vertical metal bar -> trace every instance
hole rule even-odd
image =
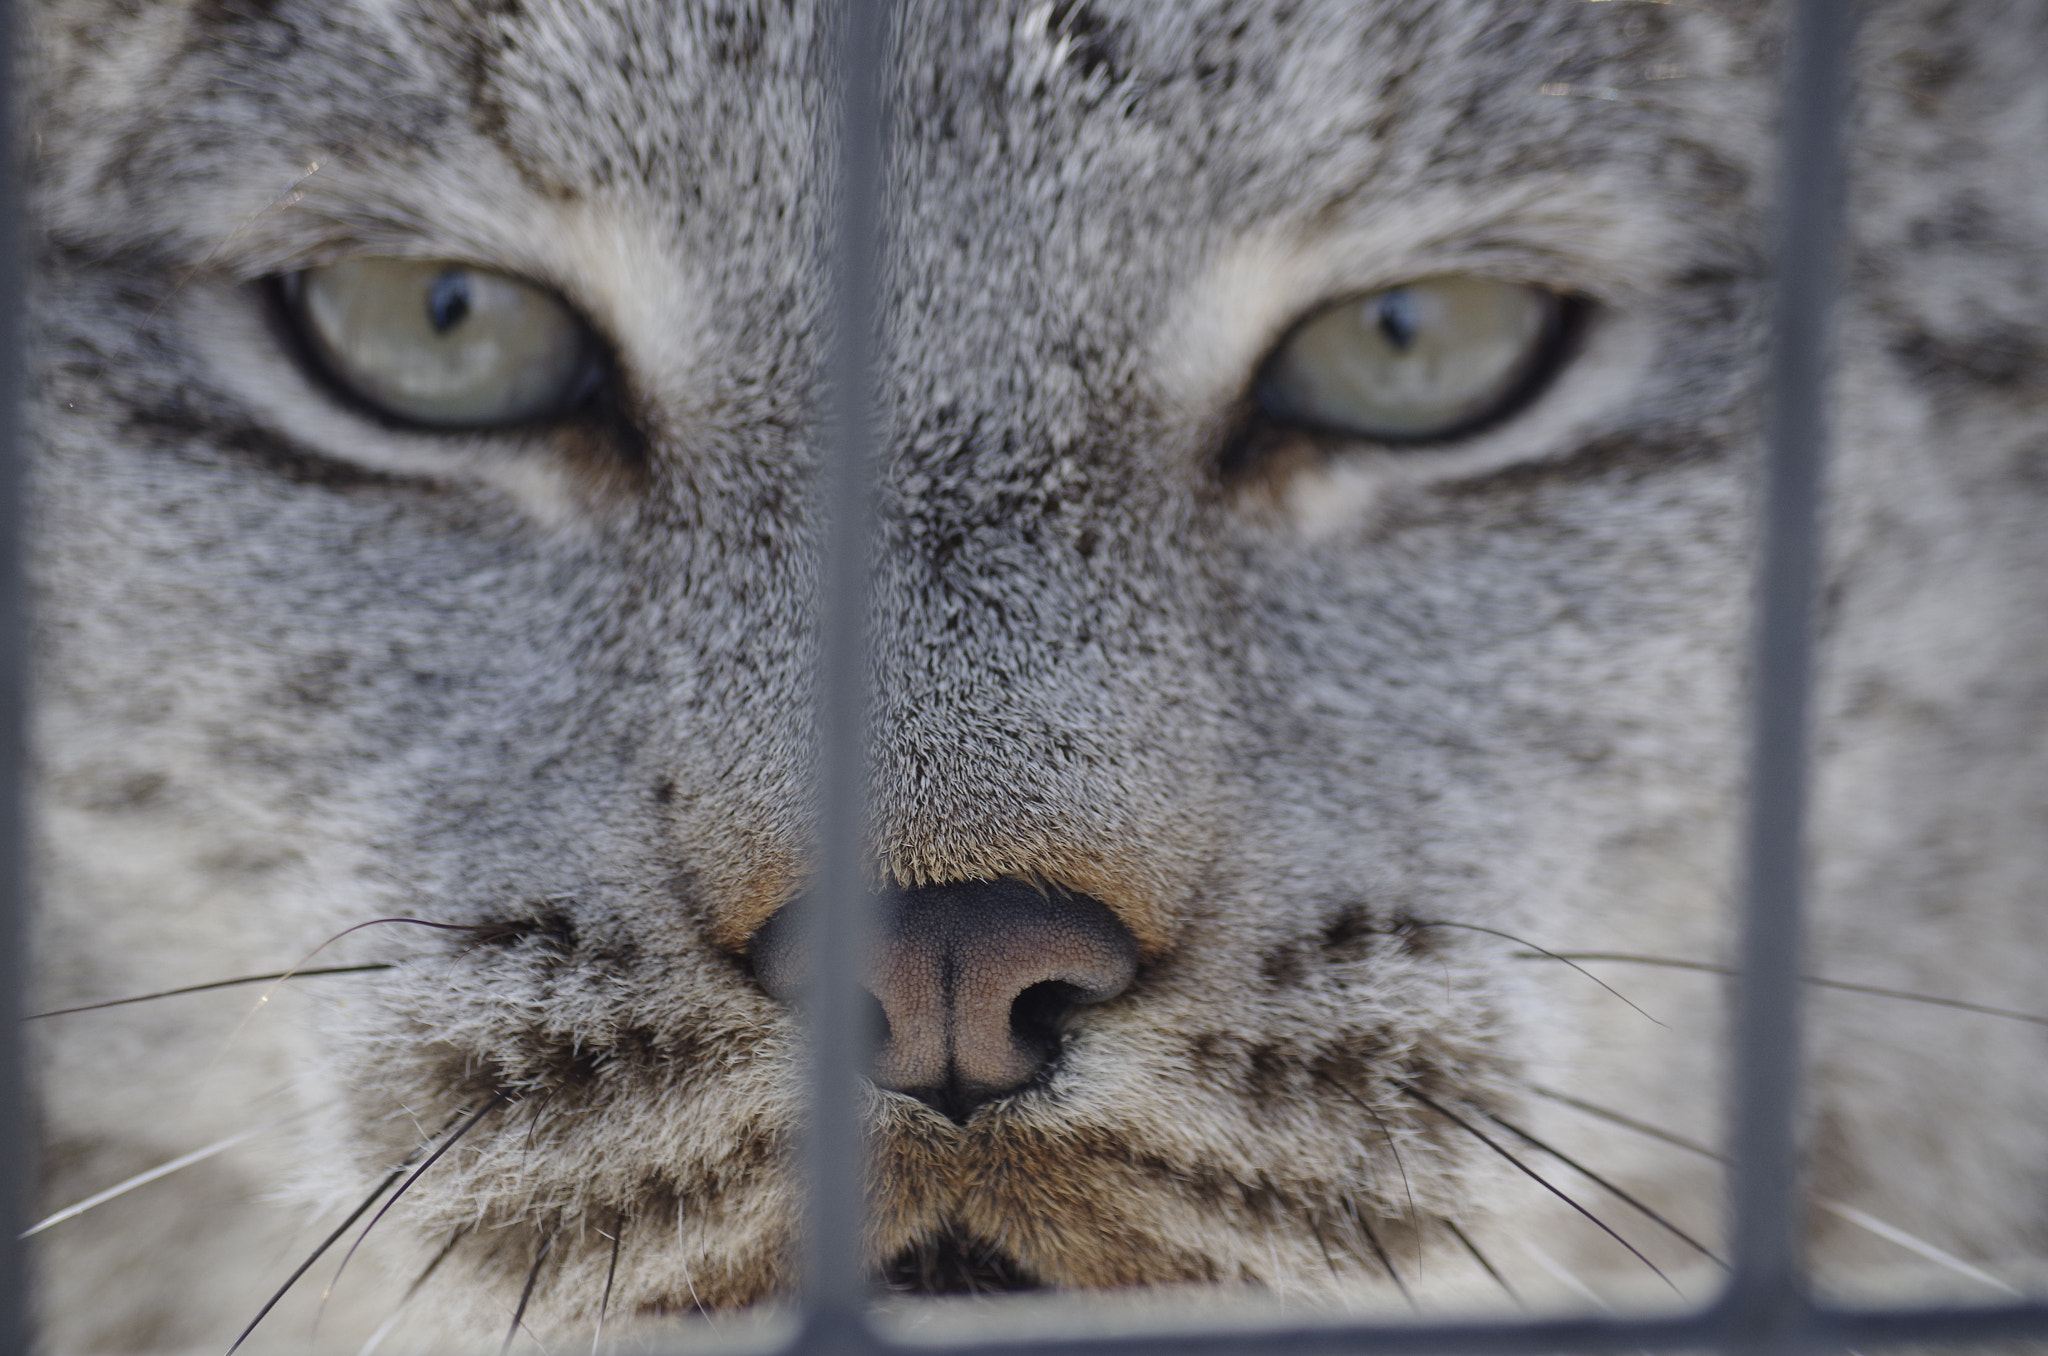
[[[24,480],[19,437],[21,349],[23,337],[20,221],[24,181],[14,115],[18,97],[13,62],[15,39],[13,4],[0,0],[0,171],[6,178],[0,193],[0,1354],[26,1353],[30,1347],[33,1322],[27,1250],[17,1237],[29,1218],[33,1177],[33,1122],[21,1022],[24,1011],[30,890],[27,870],[25,792],[29,626],[24,559]]]
[[[1755,1350],[1788,1346],[1809,1312],[1801,1265],[1802,1222],[1797,1127],[1802,1051],[1799,1005],[1814,625],[1821,566],[1822,465],[1826,439],[1830,327],[1838,281],[1844,166],[1844,127],[1852,29],[1848,0],[1795,0],[1785,69],[1778,179],[1773,363],[1769,381],[1756,626],[1751,671],[1753,710],[1735,1077],[1733,1236],[1736,1272],[1727,1301],[1739,1341]]]
[[[882,0],[843,0],[827,11],[832,25],[825,58],[836,82],[824,124],[836,137],[837,213],[831,258],[835,303],[824,485],[826,522],[819,591],[819,854],[807,906],[811,971],[807,1008],[812,1067],[809,1148],[808,1311],[802,1343],[807,1351],[852,1351],[869,1346],[865,1324],[863,1078],[867,1034],[861,986],[870,933],[866,811],[867,655],[866,620],[873,499],[875,400],[876,266],[884,128],[881,92],[887,10]]]

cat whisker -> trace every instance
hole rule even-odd
[[[596,1356],[600,1349],[602,1338],[614,1285],[624,1228],[616,1223],[612,1233],[608,1236],[612,1244],[591,1348],[592,1356]]]
[[[1486,1113],[1486,1118],[1531,1146],[1563,1163],[1626,1203],[1725,1270],[1728,1264],[1711,1250],[1662,1214],[1607,1178],[1589,1168],[1578,1160],[1493,1113]]]
[[[396,968],[392,963],[374,963],[360,965],[306,968],[233,978],[190,985],[149,993],[29,1014],[20,1020],[27,1021],[117,1007],[170,997],[273,981],[282,981],[322,976],[375,972]]]
[[[2016,1298],[2025,1298],[2022,1291],[1960,1258],[1860,1210],[1823,1196],[1811,1195],[1810,1199],[1814,1205],[1845,1221],[1952,1271]]]
[[[364,1198],[294,1271],[266,1302],[229,1347],[226,1356],[232,1356],[262,1321],[304,1275],[348,1230],[365,1213],[398,1181],[433,1141],[428,1140],[416,1147]]]
[[[694,1310],[700,1314],[707,1312],[695,1289],[693,1277],[686,1260],[687,1253],[684,1247],[683,1216],[684,1205],[678,1200],[676,1210],[676,1219],[677,1265],[682,1273],[686,1289],[690,1296]]]
[[[1634,1119],[1624,1114],[1533,1083],[1525,1083],[1528,1090],[1540,1096],[1651,1138],[1718,1162],[1726,1162],[1721,1155],[1709,1147],[1671,1132]]]
[[[419,1151],[410,1156],[376,1185],[368,1196],[329,1234],[315,1248],[263,1305],[226,1351],[226,1356],[232,1356],[290,1290],[333,1244],[399,1180]]]
[[[42,1219],[17,1235],[18,1239],[26,1239],[54,1226],[86,1213],[133,1190],[213,1157],[227,1150],[288,1123],[297,1117],[286,1117],[238,1133],[133,1176]]]
[[[469,1228],[465,1226],[454,1231],[443,1246],[414,1279],[394,1306],[392,1312],[372,1333],[358,1352],[358,1356],[372,1356],[400,1320],[405,1308],[469,1232]]]
[[[1412,1309],[1419,1307],[1413,1295],[1377,1235],[1355,1202],[1347,1199],[1345,1203],[1346,1209],[1361,1235],[1399,1292]]]
[[[224,1041],[209,1064],[218,1062],[235,1043],[252,1020],[270,1001],[280,986],[296,976],[302,968],[323,950],[357,931],[384,924],[408,924],[436,929],[475,933],[473,926],[400,916],[367,920],[343,929],[328,938],[303,956],[283,973],[270,988],[264,991]]]
[[[1684,1294],[1655,1263],[1592,1212],[1557,1187],[1482,1130],[1401,1079],[1390,1078],[1388,1083],[1466,1132],[1597,1227],[1640,1261],[1681,1298]]]
[[[1311,1215],[1307,1222],[1312,1235],[1325,1262],[1326,1268],[1333,1278],[1341,1278],[1341,1273],[1334,1260],[1320,1223]]]
[[[1555,1280],[1587,1301],[1591,1306],[1605,1313],[1613,1313],[1613,1307],[1593,1288],[1544,1249],[1525,1238],[1517,1238],[1517,1242],[1524,1252]]]
[[[1862,1210],[1817,1194],[1809,1194],[1808,1199],[1818,1208],[1951,1271],[2013,1296],[2022,1292],[1959,1257]],[[1603,1107],[1529,1083],[1530,1091],[1589,1115],[1671,1145],[1725,1164],[1725,1157],[1706,1146]]]
[[[314,1325],[316,1333],[327,1303],[335,1286],[366,1239],[384,1217],[433,1165],[455,1146],[489,1114],[510,1100],[504,1092],[493,1093],[472,1115],[443,1137],[441,1142],[382,1205],[350,1246],[322,1294]]]
[[[1323,1222],[1312,1214],[1307,1222],[1325,1262],[1325,1266],[1333,1281],[1342,1282],[1344,1274],[1336,1263],[1323,1227]],[[1357,1316],[1358,1309],[1351,1295],[1340,1290],[1336,1297],[1348,1315]]]
[[[1666,1025],[1600,978],[1576,963],[1574,956],[1550,951],[1525,939],[1497,929],[1480,925],[1440,920],[1403,920],[1405,926],[1423,928],[1446,928],[1470,931],[1492,936],[1529,948],[1531,952],[1560,961],[1590,980],[1654,1024],[1664,1028]]]
[[[1465,1232],[1452,1220],[1445,1218],[1439,1221],[1464,1248],[1485,1273],[1520,1307],[1527,1308],[1519,1293]]]
[[[540,1117],[547,1103],[559,1089],[548,1088],[533,1098],[534,1106],[528,1117],[528,1123],[522,1155],[522,1168],[529,1166],[534,1147]]]
[[[1418,1212],[1410,1181],[1401,1154],[1386,1122],[1370,1104],[1353,1090],[1330,1076],[1318,1074],[1319,1078],[1357,1104],[1374,1122],[1379,1129],[1390,1151],[1402,1180],[1409,1214],[1409,1223],[1415,1235],[1418,1268],[1421,1262],[1421,1232]]]
[[[1884,997],[2000,1017],[2048,1027],[2048,1015],[1874,985],[1839,980],[1813,975],[1802,975],[1802,982],[1819,987]],[[1532,954],[1515,953],[1514,959],[1546,958],[1567,962],[1580,961],[1634,964],[1733,976],[1737,971],[1736,967],[1715,963],[1622,953],[1594,952],[1553,953],[1532,947]]]
[[[540,1244],[528,1273],[505,1337],[499,1349],[498,1356],[507,1356],[520,1331],[541,1270],[553,1247],[558,1231],[551,1231]]]

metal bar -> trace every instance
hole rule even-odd
[[[1752,714],[1734,1087],[1732,1247],[1735,1269],[1725,1301],[1745,1347],[1777,1350],[1808,1309],[1800,1245],[1803,1221],[1797,1127],[1802,1061],[1800,1006],[1814,625],[1821,568],[1822,471],[1827,432],[1829,338],[1838,282],[1845,152],[1843,135],[1852,39],[1848,0],[1796,0],[1783,79],[1776,228],[1773,360],[1769,380],[1757,606],[1751,673]]]
[[[1299,1324],[1261,1328],[1214,1323],[1198,1330],[1120,1332],[1116,1336],[1061,1337],[1036,1340],[1008,1335],[986,1342],[953,1342],[941,1347],[913,1342],[891,1344],[887,1352],[929,1356],[939,1351],[980,1356],[1282,1356],[1458,1356],[1544,1356],[1548,1354],[1693,1350],[1710,1348],[1726,1337],[1726,1326],[1701,1316],[1676,1319],[1621,1320],[1593,1317],[1495,1323],[1471,1321],[1434,1324],[1334,1325]]]
[[[1052,1356],[1553,1356],[1586,1353],[1731,1349],[1751,1340],[1736,1311],[1721,1306],[1707,1313],[1677,1318],[1620,1319],[1596,1317],[1544,1319],[1506,1323],[1475,1322],[1379,1324],[1364,1326],[1306,1325],[1117,1333],[1113,1335],[1034,1339],[1007,1334],[985,1341],[953,1341],[943,1345],[914,1341],[880,1344],[879,1356]],[[1922,1308],[1874,1311],[1801,1310],[1771,1336],[1786,1349],[1838,1353],[1845,1349],[1868,1352],[1901,1345],[2003,1341],[2048,1335],[2048,1302],[1974,1308]]]
[[[19,436],[21,351],[24,334],[21,254],[22,166],[14,114],[18,95],[12,60],[16,49],[13,4],[0,2],[0,78],[0,146],[6,149],[4,190],[0,190],[0,1354],[26,1353],[32,1345],[33,1314],[27,1248],[17,1237],[30,1220],[34,1177],[34,1121],[24,1046],[30,891],[27,862],[25,796],[30,631],[25,570],[25,480]]]
[[[806,1265],[807,1313],[799,1345],[810,1353],[866,1350],[865,1173],[862,1115],[867,1030],[862,985],[871,929],[866,817],[868,669],[866,621],[873,500],[877,248],[884,127],[881,88],[887,12],[881,0],[843,0],[828,11],[827,60],[836,77],[822,120],[824,152],[836,164],[837,212],[831,257],[835,298],[823,483],[825,524],[818,593],[818,857],[804,908],[811,972],[805,1009],[810,1041],[809,1210]]]
[[[2048,1338],[2048,1302],[2038,1302],[1978,1307],[1931,1307],[1889,1310],[1832,1311],[1818,1316],[1818,1328],[1828,1346],[1836,1350],[1877,1348],[1888,1345],[1937,1343],[1958,1351],[1974,1344]]]

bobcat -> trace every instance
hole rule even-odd
[[[892,40],[873,647],[872,856],[887,938],[876,967],[871,1260],[879,1283],[902,1295],[1187,1286],[1353,1310],[1704,1301],[1716,1286],[1722,1007],[1725,962],[1739,778],[1779,15],[1743,0],[916,0]],[[773,1302],[794,1282],[801,1035],[786,998],[805,965],[784,923],[808,876],[819,401],[829,356],[829,26],[806,0],[45,0],[33,9],[43,1008],[296,969],[300,978],[40,1020],[51,1211],[186,1153],[228,1147],[42,1233],[46,1341],[53,1352],[222,1348],[371,1187],[410,1179],[335,1292],[322,1340],[489,1344],[652,1333]],[[2036,1279],[2048,1220],[2048,1043],[2038,1019],[2048,844],[2048,99],[2048,9],[2019,0],[1900,0],[1867,14],[1838,371],[1812,973],[2007,1013],[1815,987],[1809,1101],[1814,1263],[1832,1294],[1991,1296]],[[295,1351],[341,1243],[243,1348]]]

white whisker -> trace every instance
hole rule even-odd
[[[597,1356],[601,1348],[603,1334],[615,1282],[618,1258],[624,1229],[622,1225],[615,1225],[613,1233],[608,1236],[612,1245],[591,1348],[592,1356]],[[600,1231],[600,1236],[606,1236]]]
[[[467,1228],[457,1231],[412,1282],[393,1307],[392,1312],[373,1332],[359,1351],[357,1356],[371,1356],[400,1321],[407,1306],[439,1268],[467,1233]]]
[[[706,1312],[695,1290],[692,1274],[685,1259],[687,1254],[684,1242],[683,1225],[683,1203],[679,1200],[677,1206],[677,1221],[676,1234],[678,1245],[678,1259],[676,1264],[681,1273],[694,1308],[701,1314]]]
[[[1898,1228],[1855,1208],[1825,1197],[1813,1196],[1813,1204],[1839,1218],[1950,1270],[2016,1298],[2024,1296],[2022,1291],[1963,1260]]]
[[[1601,1311],[1607,1313],[1614,1312],[1611,1306],[1586,1284],[1541,1248],[1525,1239],[1517,1238],[1516,1242],[1530,1258],[1562,1285],[1580,1296]]]
[[[373,1356],[378,1348],[403,1317],[403,1308],[397,1308],[379,1324],[359,1350],[358,1356]]]
[[[1810,1198],[1818,1208],[1952,1271],[2013,1297],[2023,1297],[2022,1291],[1964,1260],[1859,1209],[1829,1198],[1816,1195]],[[1704,1146],[1597,1106],[1531,1084],[1531,1090],[1545,1097],[1687,1150],[1723,1161],[1722,1156]]]
[[[70,1220],[131,1191],[203,1161],[282,1125],[293,1118],[288,1117],[241,1132],[131,1177],[107,1189],[52,1214],[23,1231],[17,1238],[26,1239],[58,1224]]]

